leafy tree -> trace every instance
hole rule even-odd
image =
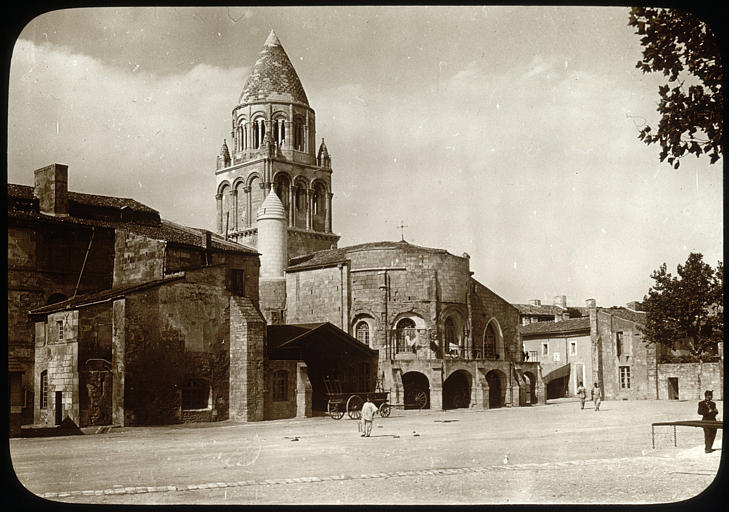
[[[723,264],[719,261],[716,270],[704,262],[702,254],[691,252],[685,264],[677,266],[677,276],[671,276],[664,262],[651,276],[655,283],[644,298],[642,307],[646,314],[646,324],[641,328],[645,342],[672,349],[679,340],[686,340],[691,358],[699,363],[714,358],[717,352],[717,343],[723,339]],[[700,390],[702,368],[700,363],[698,377]]]
[[[698,157],[707,153],[713,165],[722,155],[723,103],[721,55],[718,42],[705,23],[690,13],[672,9],[645,7],[633,7],[630,12],[628,25],[636,28],[643,48],[642,59],[635,65],[645,73],[662,72],[669,82],[659,87],[659,101],[657,110],[661,116],[656,131],[646,124],[640,132],[639,139],[648,144],[659,143],[661,150],[659,157],[661,162],[665,160],[675,168],[679,168],[681,156],[693,153]]]

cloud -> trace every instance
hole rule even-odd
[[[32,170],[57,160],[69,165],[69,184],[72,190],[112,195],[131,196],[161,211],[162,215],[182,223],[212,225],[212,194],[200,194],[201,190],[213,190],[215,157],[229,126],[230,106],[236,97],[247,73],[246,68],[222,69],[200,63],[184,74],[158,75],[154,73],[120,69],[108,66],[91,57],[49,45],[39,45],[20,39],[16,45],[12,59],[9,98],[9,182],[32,183]]]

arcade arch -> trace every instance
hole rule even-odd
[[[415,371],[403,373],[401,378],[403,387],[404,409],[419,409],[430,408],[430,387],[428,377],[423,373]]]
[[[470,406],[472,383],[472,376],[468,371],[460,369],[454,372],[443,382],[443,409],[466,408]]]
[[[506,375],[499,370],[491,370],[486,374],[485,378],[489,387],[489,408],[499,408],[504,406],[506,394]]]

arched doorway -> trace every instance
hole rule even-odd
[[[552,379],[547,383],[546,396],[547,399],[551,399],[562,398],[567,397],[569,380],[569,375],[561,377]]]
[[[443,409],[467,408],[470,404],[472,378],[470,373],[464,370],[457,370],[446,379],[443,385]]]
[[[489,408],[499,408],[504,405],[505,393],[505,388],[502,384],[502,380],[506,378],[500,370],[491,370],[486,375],[486,380],[489,386]]]
[[[524,372],[524,376],[528,385],[527,391],[527,395],[526,404],[536,404],[538,399],[536,391],[536,377],[533,373],[529,372]]]
[[[403,373],[402,378],[404,401],[404,409],[422,409],[430,407],[430,395],[429,382],[427,376],[419,372],[411,372]]]

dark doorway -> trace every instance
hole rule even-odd
[[[528,384],[526,402],[528,404],[537,404],[536,381],[536,377],[530,372],[524,372],[524,376]]]
[[[402,381],[404,392],[404,409],[422,409],[429,408],[430,404],[429,395],[429,382],[427,377],[423,374],[419,372],[407,372],[402,375]]]
[[[499,408],[503,406],[503,396],[501,382],[501,371],[493,370],[487,373],[486,378],[489,388],[489,408]]]
[[[678,378],[674,377],[670,377],[667,379],[668,383],[668,400],[679,400],[679,387]]]
[[[62,422],[63,416],[62,391],[55,391],[55,424],[59,426]]]
[[[458,370],[448,377],[443,384],[443,409],[467,408],[470,404],[471,390],[471,375],[467,372],[463,370]]]
[[[567,376],[556,378],[547,383],[546,398],[551,399],[562,398],[567,397],[569,380],[569,374]]]

